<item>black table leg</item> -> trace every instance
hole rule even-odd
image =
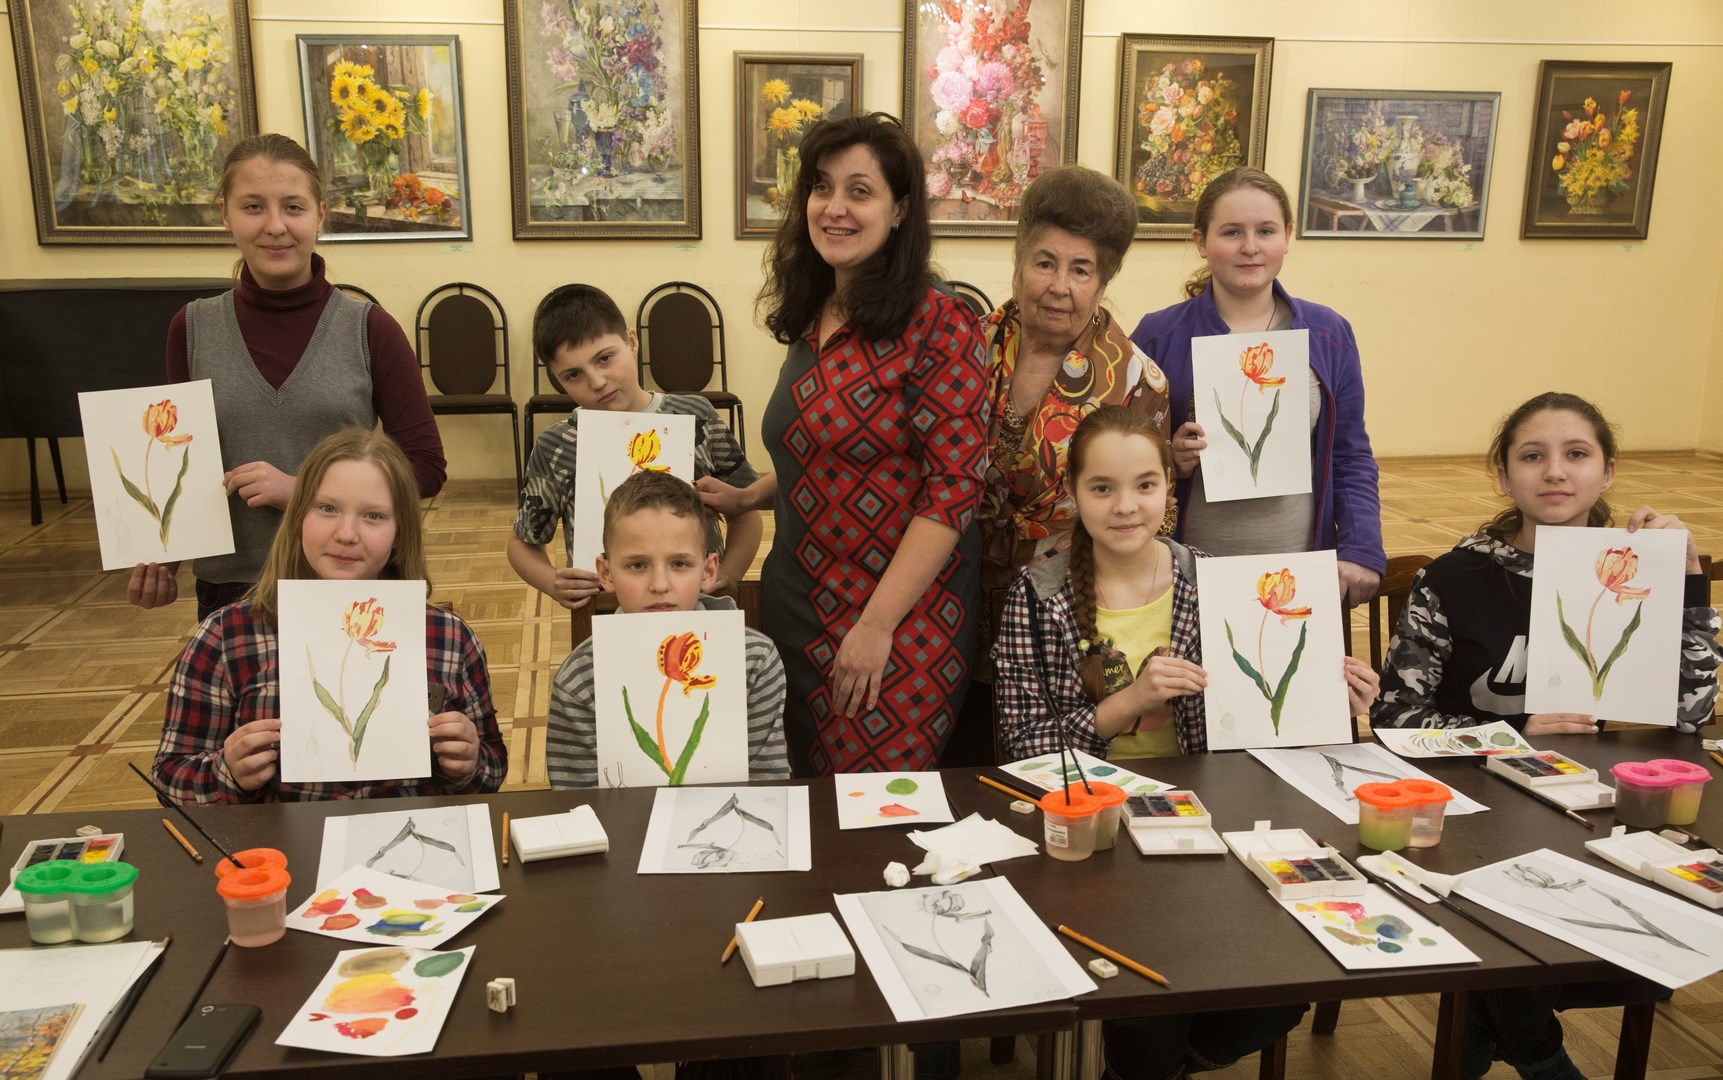
[[[35,439],[31,437],[26,438],[28,466],[30,481],[30,519],[32,526],[38,526],[42,524],[41,498],[36,470],[36,454]]]
[[[1440,994],[1438,1016],[1433,1053],[1431,1073],[1432,1080],[1456,1080],[1460,1077],[1461,1043],[1464,1026],[1466,1003],[1463,993],[1450,991]]]
[[[1644,1080],[1655,1018],[1655,1001],[1624,1006],[1614,1074],[1615,1080]]]
[[[57,438],[47,438],[51,461],[54,471],[60,503],[65,506],[68,501],[62,462]]]

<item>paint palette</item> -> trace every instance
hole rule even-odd
[[[1274,829],[1265,820],[1252,830],[1224,834],[1224,841],[1250,870],[1261,879],[1278,900],[1295,900],[1326,896],[1355,896],[1364,894],[1367,882],[1363,875],[1332,848],[1317,844],[1301,829]]]
[[[24,849],[9,872],[12,882],[27,867],[50,861],[72,861],[84,863],[99,863],[120,860],[124,847],[124,833],[116,833],[30,841]],[[0,913],[18,912],[23,909],[22,897],[10,883],[0,895]]]
[[[1224,854],[1227,848],[1212,828],[1212,816],[1192,791],[1173,790],[1163,792],[1132,795],[1123,806],[1129,834],[1141,853],[1146,855]]]
[[[1628,832],[1626,826],[1615,826],[1610,836],[1587,842],[1586,847],[1603,859],[1697,903],[1712,909],[1723,909],[1723,855],[1714,849],[1690,850],[1653,831]]]
[[[1599,779],[1596,770],[1557,753],[1544,751],[1535,753],[1490,756],[1483,759],[1484,768],[1536,793],[1541,797],[1565,809],[1582,810],[1608,808],[1614,805],[1615,789]]]

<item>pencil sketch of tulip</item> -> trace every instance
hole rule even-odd
[[[634,718],[626,685],[621,690],[627,719],[641,749],[664,772],[670,786],[682,786],[689,765],[698,747],[709,716],[710,692],[705,695],[689,736],[673,764],[664,733],[665,706],[671,686],[680,684],[685,699],[695,690],[708,690],[717,684],[717,676],[696,673],[702,659],[702,641],[693,633],[687,631],[665,637],[657,649],[657,666],[664,679],[657,705],[654,735],[647,732]]]
[[[141,423],[148,437],[142,463],[143,486],[142,490],[125,475],[116,450],[109,448],[123,489],[158,523],[158,537],[165,553],[167,549],[173,512],[180,495],[189,463],[189,444],[183,452],[172,489],[164,503],[159,506],[154,499],[150,463],[151,452],[158,441],[166,450],[191,443],[193,435],[173,435],[178,422],[177,407],[170,398],[147,406]]]
[[[699,869],[730,865],[737,859],[737,851],[749,825],[765,830],[781,848],[782,842],[774,826],[763,818],[742,809],[738,795],[733,794],[719,809],[690,831],[685,842],[677,846],[682,849],[693,849],[692,865]],[[702,840],[700,836],[707,828],[732,815],[737,817],[737,835],[725,843],[719,843],[709,836]]]
[[[920,910],[929,915],[930,937],[934,948],[923,948],[905,941],[889,927],[881,927],[903,949],[910,954],[965,973],[973,985],[985,995],[987,994],[986,965],[991,952],[994,932],[987,918],[991,911],[965,911],[965,897],[961,894],[948,889],[937,893],[927,892],[920,897]],[[952,957],[946,944],[941,941],[939,930],[941,919],[959,924],[977,919],[982,920],[979,944],[972,960],[966,964]]]
[[[1257,600],[1264,609],[1257,639],[1257,658],[1254,666],[1237,648],[1229,620],[1222,620],[1235,663],[1253,682],[1270,706],[1270,715],[1276,735],[1291,679],[1298,669],[1308,632],[1308,622],[1303,623],[1288,664],[1274,688],[1269,686],[1264,651],[1264,638],[1267,620],[1272,615],[1279,616],[1281,625],[1294,620],[1307,620],[1313,612],[1310,607],[1291,608],[1296,589],[1295,577],[1288,568],[1261,574],[1257,586]]]
[[[395,650],[397,644],[377,639],[384,621],[384,610],[375,597],[351,603],[343,616],[343,631],[348,640],[344,649],[333,696],[317,678],[311,652],[307,648],[307,660],[317,701],[338,721],[347,736],[350,761],[356,766],[367,728],[389,678],[391,657],[387,655]],[[366,659],[385,653],[381,672],[374,684],[368,699],[356,718],[351,718],[345,703],[347,665],[355,645],[363,648]]]
[[[1214,395],[1217,416],[1223,428],[1247,457],[1253,483],[1256,481],[1262,452],[1278,412],[1282,388],[1286,382],[1285,376],[1269,378],[1267,373],[1272,369],[1274,356],[1271,347],[1265,343],[1247,347],[1240,355],[1240,367],[1245,381],[1241,387],[1237,423],[1236,427],[1226,416],[1216,391]],[[1245,419],[1245,395],[1252,384],[1261,394],[1271,387],[1276,388],[1272,403],[1260,433],[1253,443],[1244,435]]]
[[[1557,592],[1557,613],[1565,642],[1585,666],[1591,679],[1594,700],[1601,699],[1610,670],[1626,649],[1632,636],[1640,626],[1644,600],[1650,595],[1650,589],[1630,587],[1628,583],[1636,576],[1639,556],[1629,547],[1604,549],[1596,558],[1594,571],[1601,588],[1589,609],[1582,640],[1566,620],[1561,595]],[[1637,601],[1633,614],[1614,647],[1600,666],[1593,650],[1593,630],[1599,604],[1608,595],[1613,595],[1617,607],[1629,600]]]
[[[1551,917],[1575,926],[1655,937],[1683,950],[1699,952],[1668,933],[1637,910],[1610,893],[1593,886],[1582,877],[1563,883],[1537,867],[1515,862],[1505,873],[1508,878],[1520,885],[1542,891],[1553,899],[1572,905],[1566,897],[1580,895],[1580,890],[1587,889],[1606,900],[1630,918],[1635,925],[1600,920],[1592,917],[1575,917],[1551,913]],[[1580,915],[1590,915],[1582,910]]]

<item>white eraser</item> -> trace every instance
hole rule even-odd
[[[486,999],[488,1008],[492,1011],[505,1014],[509,1006],[509,996],[508,989],[498,981],[492,981],[486,983]]]
[[[1112,962],[1104,958],[1097,957],[1089,961],[1087,966],[1091,973],[1102,979],[1109,979],[1115,977],[1119,974],[1119,968]]]
[[[501,986],[506,990],[507,998],[507,1005],[511,1007],[517,1004],[517,991],[515,979],[506,977],[500,977],[492,981],[496,984]]]
[[[1015,800],[1010,805],[1010,809],[1014,812],[1025,815],[1033,813],[1036,809],[1035,805],[1024,800]]]

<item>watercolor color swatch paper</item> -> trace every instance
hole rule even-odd
[[[342,951],[318,985],[275,1042],[281,1046],[378,1057],[428,1053],[433,1050],[476,947],[446,953],[403,946]]]
[[[693,484],[695,445],[694,416],[681,414],[611,412],[577,407],[574,413],[578,449],[574,492],[575,523],[570,566],[592,571],[603,548],[603,513],[611,493],[632,474],[641,471],[662,471]]]
[[[284,580],[279,583],[278,643],[281,717],[280,778],[287,783],[342,782],[429,777],[432,773],[425,638],[426,582],[389,580]]]
[[[954,819],[939,772],[902,772],[898,773],[844,773],[835,775],[834,784],[839,828],[845,830],[903,824],[916,825],[950,822]]]
[[[1362,896],[1276,901],[1303,924],[1323,947],[1348,971],[1480,962],[1478,957],[1439,926],[1392,896],[1382,885],[1369,885]]]
[[[656,793],[637,873],[734,873],[812,870],[808,787],[685,787],[661,789]]]
[[[287,928],[368,944],[395,942],[419,948],[438,948],[502,902],[504,895],[455,892],[399,878],[360,866],[348,870],[297,905],[288,908]]]
[[[164,563],[234,552],[228,496],[223,483],[224,466],[209,379],[177,384],[80,393],[78,398],[103,570],[130,569],[138,563]]]
[[[451,892],[490,893],[500,886],[488,806],[483,802],[326,818],[317,881],[322,888],[354,866],[364,866],[394,876],[430,885]]]
[[[1309,330],[1294,330],[1195,337],[1191,342],[1195,419],[1204,428],[1207,445],[1200,458],[1204,496],[1211,503],[1311,491]]]
[[[1154,793],[1173,789],[1173,785],[1160,782],[1079,750],[1074,750],[1062,760],[1058,753],[1038,755],[1000,766],[1003,771],[1047,791],[1062,791],[1067,783],[1077,783],[1084,777],[1113,784],[1132,794]],[[1077,765],[1072,764],[1072,755],[1076,757]]]
[[[1252,749],[1248,752],[1286,782],[1346,823],[1356,825],[1359,817],[1358,804],[1353,792],[1361,784],[1411,778],[1430,780],[1436,779],[1390,753],[1378,745],[1345,743],[1298,749]],[[1445,814],[1449,816],[1480,812],[1489,808],[1457,790],[1453,790],[1453,800],[1447,804]]]
[[[1382,745],[1401,757],[1418,758],[1465,756],[1486,756],[1531,753],[1536,751],[1513,726],[1503,720],[1487,724],[1463,728],[1372,728],[1372,734]]]

